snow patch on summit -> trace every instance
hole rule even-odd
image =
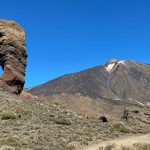
[[[104,68],[109,72],[114,68],[115,64],[115,63],[111,64],[109,64]]]
[[[120,61],[114,60],[109,61],[107,64],[106,62],[105,69],[109,72],[113,72],[116,67],[120,64],[126,65],[124,60]]]

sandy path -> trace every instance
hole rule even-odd
[[[150,134],[146,134],[148,135],[140,135],[125,137],[117,139],[110,140],[106,141],[100,143],[85,147],[86,148],[80,149],[83,150],[99,150],[97,149],[101,146],[105,146],[109,144],[114,143],[116,145],[122,145],[126,146],[127,145],[131,145],[135,143],[145,143],[150,144]]]

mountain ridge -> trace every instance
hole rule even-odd
[[[148,98],[150,95],[150,66],[149,64],[145,64],[133,61],[122,61],[114,59],[107,62],[103,65],[101,65],[78,72],[64,75],[53,80],[51,80],[43,84],[33,88],[27,90],[27,92],[29,92],[33,94],[33,95],[42,96],[47,96],[55,94],[66,93],[72,94],[79,93],[84,96],[87,96],[95,99],[98,98],[104,99],[105,98],[110,98],[115,100],[119,100],[128,101],[128,102],[133,101],[136,103],[145,103],[150,101]]]

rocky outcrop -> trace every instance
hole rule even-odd
[[[1,77],[0,78],[0,88],[1,88],[15,94],[20,94],[23,88],[25,80],[24,82],[24,80],[26,64],[26,60],[27,56],[26,52],[25,33],[23,29],[15,22],[14,21],[0,20],[0,64],[3,70],[3,73]]]

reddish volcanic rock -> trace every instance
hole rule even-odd
[[[24,80],[26,64],[26,60],[27,56],[26,52],[25,33],[23,29],[16,23],[14,21],[0,20],[0,64],[3,70],[3,73],[1,77],[0,78],[0,88],[1,88],[15,94],[20,94],[23,88],[24,84]]]

